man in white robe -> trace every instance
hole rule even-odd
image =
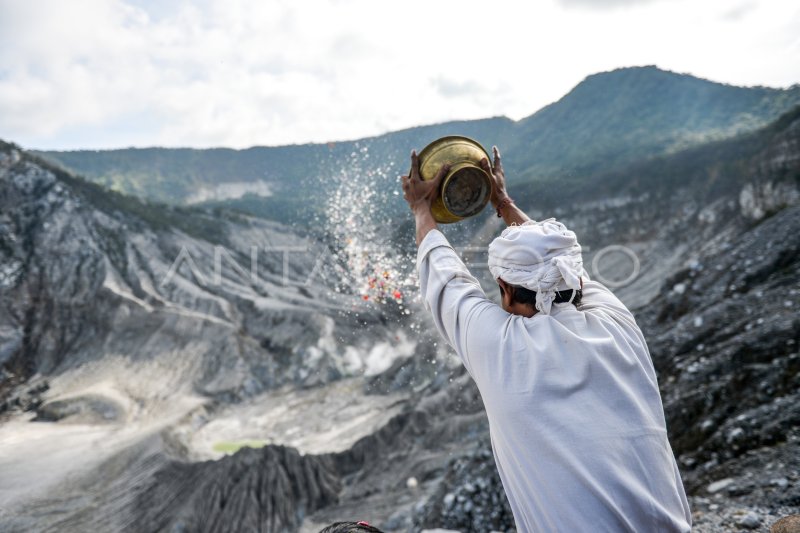
[[[403,192],[416,219],[417,261],[422,296],[440,333],[454,349],[479,388],[487,413],[494,457],[519,532],[689,532],[692,520],[679,472],[668,439],[658,385],[646,342],[630,311],[607,288],[586,276],[575,234],[553,219],[533,222],[508,197],[499,152],[494,148],[494,168],[485,160],[481,163],[494,181],[492,203],[509,226],[489,247],[489,266],[500,287],[502,306],[491,302],[436,225],[430,211],[446,167],[430,182],[420,180],[416,153],[412,153],[412,175],[402,177]]]

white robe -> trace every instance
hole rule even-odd
[[[583,301],[577,310],[572,304],[554,304],[550,315],[537,314],[530,318],[509,314],[488,298],[440,231],[432,230],[419,246],[417,263],[422,296],[441,335],[449,342],[478,386],[489,418],[491,443],[497,467],[516,522],[518,532],[689,532],[692,517],[668,438],[656,377],[646,342],[630,311],[607,288],[584,275]]]

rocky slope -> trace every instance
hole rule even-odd
[[[154,206],[108,192],[54,168],[5,143],[0,150],[0,395],[0,529],[75,528],[104,524],[103,530],[123,523],[115,511],[139,509],[132,487],[153,473],[147,484],[160,487],[165,477],[198,489],[181,514],[167,502],[129,523],[176,523],[200,508],[208,509],[209,499],[248,501],[249,490],[237,487],[230,498],[216,488],[196,485],[198,475],[224,485],[225,474],[238,484],[237,461],[193,467],[194,461],[222,457],[225,447],[249,437],[235,408],[269,400],[279,388],[297,390],[334,382],[348,376],[379,371],[415,346],[373,304],[347,288],[348,273],[330,249],[271,222],[236,215]],[[275,502],[245,520],[268,521],[275,530],[296,526],[303,514],[332,500],[336,491],[318,489],[314,462],[289,449],[271,448],[275,456],[253,459],[285,470],[245,483],[267,487]],[[360,416],[360,422],[342,442],[351,442],[381,425],[398,410],[390,405],[398,398],[391,397],[355,412],[345,405],[329,416]],[[188,428],[206,426],[213,419],[218,427],[198,442]],[[85,516],[86,501],[105,511]],[[109,483],[124,490],[125,495],[107,491]],[[294,473],[309,470],[306,485]],[[302,503],[295,495],[318,493]],[[283,406],[271,405],[276,418]],[[142,454],[148,449],[157,460]]]
[[[380,282],[370,278],[366,293],[352,275],[368,271],[384,251],[355,246],[358,237],[378,239],[365,223],[373,216],[343,192],[338,205],[354,205],[355,211],[335,212],[324,244],[274,223],[227,212],[153,206],[107,192],[45,164],[7,144],[0,155],[0,288],[0,384],[3,409],[0,435],[0,529],[12,531],[156,530],[216,531],[220,530],[315,531],[334,520],[365,519],[391,532],[440,527],[466,531],[506,531],[513,527],[488,447],[488,426],[477,389],[435,335],[413,300],[375,302]],[[800,362],[798,324],[800,252],[800,119],[795,112],[758,134],[632,166],[629,175],[598,174],[597,179],[619,180],[612,189],[592,189],[591,198],[570,198],[552,212],[576,230],[585,246],[590,275],[607,280],[634,310],[647,338],[660,381],[670,434],[691,497],[698,531],[727,531],[741,526],[765,531],[777,517],[800,510],[798,489]],[[487,216],[447,231],[455,238],[482,248],[498,229],[496,217]],[[631,176],[654,175],[660,169],[692,169],[691,174],[673,173],[648,196]],[[223,266],[235,260],[245,268],[223,267],[218,282],[213,275],[215,246],[224,246]],[[388,239],[410,239],[410,228],[401,224]],[[164,283],[182,249],[196,264],[183,260]],[[248,260],[255,244],[258,260],[254,281]],[[279,252],[298,244],[316,253]],[[225,457],[223,450],[256,445]],[[640,271],[631,277],[633,254]],[[290,267],[284,284],[284,260]],[[327,250],[330,260],[316,261]]]
[[[121,366],[131,361],[157,367],[163,354],[173,364],[188,364],[180,378],[202,394],[242,397],[285,383],[309,384],[342,376],[342,358],[322,341],[335,335],[341,342],[354,341],[354,328],[370,316],[357,320],[348,312],[356,300],[354,295],[336,294],[324,280],[339,266],[326,255],[327,249],[280,226],[257,219],[182,210],[163,206],[148,206],[134,199],[106,193],[97,187],[51,168],[6,144],[2,154],[2,246],[3,328],[2,361],[10,383],[39,374],[65,373],[79,365],[106,361],[109,354],[118,354]],[[315,373],[301,370],[313,357]],[[159,376],[167,387],[170,375]]]

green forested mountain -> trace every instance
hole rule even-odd
[[[507,151],[517,170],[519,180],[608,170],[622,164],[653,155],[674,152],[687,147],[749,131],[770,122],[800,102],[800,85],[787,90],[760,87],[746,88],[716,83],[691,76],[664,71],[653,67],[622,69],[590,76],[561,99],[515,124],[515,141]]]
[[[430,140],[455,132],[475,138],[485,143],[497,143],[496,139],[505,139],[514,122],[506,118],[484,119],[418,127],[363,140],[273,147],[255,147],[239,150],[225,148],[203,149],[177,148],[134,148],[111,150],[85,150],[61,152],[34,152],[68,169],[115,190],[134,194],[156,200],[181,203],[190,198],[199,187],[230,183],[263,181],[272,184],[277,193],[283,191],[297,194],[297,188],[310,180],[324,185],[325,178],[354,159],[364,161],[363,150],[368,150],[370,159],[377,167],[401,160],[406,165],[408,153],[424,139]]]
[[[603,173],[624,169],[631,163],[669,154],[691,146],[728,137],[763,126],[800,103],[800,86],[784,89],[735,87],[658,69],[652,66],[621,69],[589,76],[561,99],[517,123],[504,117],[423,126],[356,141],[276,147],[258,147],[242,150],[222,149],[174,149],[156,148],[97,151],[38,152],[44,157],[110,188],[161,201],[183,203],[205,189],[207,199],[218,197],[214,189],[226,184],[259,183],[268,188],[268,195],[227,193],[242,199],[223,199],[224,205],[234,205],[265,216],[282,216],[315,195],[327,193],[332,177],[345,173],[370,173],[376,184],[396,185],[395,177],[407,169],[409,151],[447,133],[472,136],[488,147],[495,143],[503,149],[508,177],[512,183],[525,184],[530,198],[552,191],[555,183],[579,186]]]
[[[713,202],[716,198],[733,194],[746,184],[757,182],[767,173],[775,183],[785,181],[800,185],[800,176],[797,172],[796,154],[798,147],[800,116],[800,104],[763,127],[720,140],[700,144],[675,152],[640,159],[613,167],[599,165],[595,169],[559,178],[559,187],[553,187],[551,183],[540,181],[517,183],[513,188],[518,203],[546,209],[551,206],[617,197],[641,197],[645,195],[653,199],[667,197],[681,189],[690,189],[694,198],[699,201]]]

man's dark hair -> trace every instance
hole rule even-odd
[[[536,300],[536,292],[520,286],[514,286],[514,292],[512,296],[512,303],[517,302],[523,304],[529,304],[535,308]],[[572,289],[561,291],[557,291],[555,296],[554,303],[565,303],[569,302],[573,291]],[[577,306],[580,304],[582,296],[582,290],[578,289],[575,293],[572,303]]]
[[[319,533],[383,533],[382,531],[364,522],[336,522],[322,529]]]

